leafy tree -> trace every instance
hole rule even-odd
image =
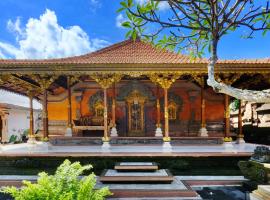
[[[145,3],[137,3],[132,0],[122,0],[119,12],[125,11],[128,20],[121,25],[129,29],[126,36],[134,39],[139,35],[142,39],[153,42],[160,47],[181,51],[189,51],[191,55],[201,57],[207,48],[211,56],[208,65],[208,85],[213,87],[215,91],[227,94],[238,99],[257,102],[270,102],[270,89],[260,91],[244,90],[232,87],[216,80],[214,74],[215,66],[218,60],[218,45],[220,41],[225,35],[235,31],[240,28],[247,29],[248,34],[242,35],[246,38],[253,38],[255,32],[261,31],[264,36],[270,29],[270,16],[269,1],[263,0],[181,0],[146,0]],[[167,2],[169,9],[165,12],[160,9],[160,3]]]
[[[19,189],[15,187],[8,187],[4,188],[2,192],[9,194],[17,200],[103,200],[107,196],[112,194],[107,187],[99,189],[95,189],[96,181],[94,173],[81,179],[79,177],[84,172],[89,170],[93,167],[90,165],[83,166],[78,162],[71,163],[69,160],[65,160],[57,169],[55,175],[49,175],[44,172],[39,173],[39,177],[36,183],[32,183],[28,181],[23,181],[24,186]]]

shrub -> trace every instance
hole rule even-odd
[[[96,181],[96,177],[93,173],[81,179],[78,177],[86,171],[90,170],[93,167],[90,165],[83,166],[78,162],[71,163],[69,160],[65,160],[57,169],[54,175],[49,175],[44,172],[39,173],[37,183],[32,183],[28,181],[23,181],[23,186],[19,189],[15,187],[7,187],[2,190],[2,192],[10,194],[16,200],[103,200],[107,196],[112,194],[107,187],[99,189],[95,189]]]
[[[264,166],[260,163],[259,163],[252,161],[239,161],[238,165],[243,175],[247,178],[253,181],[255,181],[261,184],[264,184],[268,182],[268,176],[267,176],[270,172],[268,169],[264,168]]]
[[[11,135],[9,139],[9,143],[15,143],[17,141],[18,137],[19,136],[13,135]]]

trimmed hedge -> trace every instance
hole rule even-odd
[[[175,175],[241,175],[238,165],[239,160],[244,160],[248,161],[249,157],[182,157],[178,158],[170,157],[139,157],[141,158],[133,157],[118,157],[114,158],[110,157],[97,157],[85,158],[87,157],[77,158],[67,157],[71,162],[80,161],[83,165],[91,163],[94,168],[94,172],[98,175],[105,169],[112,169],[116,162],[123,162],[121,161],[130,162],[154,162],[158,163],[160,168],[168,169]],[[19,157],[15,158],[0,158],[0,174],[15,174],[34,175],[41,171],[46,171],[51,174],[54,173],[55,169],[67,158],[53,158],[49,157],[35,158],[28,158]]]
[[[270,174],[270,169],[265,168],[263,165],[263,164],[253,161],[239,161],[238,165],[241,171],[245,177],[253,181],[255,181],[260,184],[263,184],[268,183],[269,179],[268,181],[268,174]]]

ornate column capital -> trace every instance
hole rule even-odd
[[[154,83],[159,85],[164,89],[169,89],[174,82],[184,74],[178,73],[172,73],[174,74],[169,73],[165,73],[161,74],[154,73],[149,75],[148,74],[149,79]]]
[[[31,75],[31,79],[32,77],[40,86],[41,90],[43,90],[43,91],[49,88],[50,86],[58,77],[57,75]]]
[[[97,74],[99,73],[91,75],[91,79],[92,77],[103,89],[107,89],[108,88],[114,83],[116,83],[120,81],[123,75],[119,74]]]

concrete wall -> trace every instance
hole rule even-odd
[[[11,136],[14,135],[18,136],[18,138],[21,138],[21,136],[25,130],[29,129],[30,125],[29,113],[29,109],[27,108],[15,106],[10,108],[8,108],[7,111],[5,118],[7,119],[6,122],[5,126],[3,126],[2,133],[2,142],[8,142]],[[34,110],[34,125],[35,131],[39,130],[41,127],[41,111],[39,110]]]

